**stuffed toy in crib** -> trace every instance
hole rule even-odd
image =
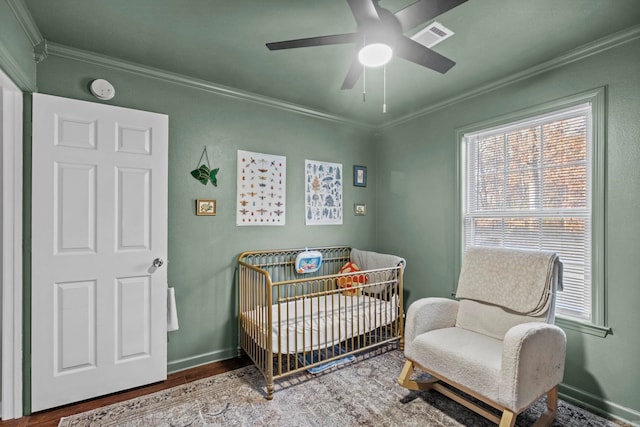
[[[358,275],[342,276],[337,279],[337,286],[344,289],[343,295],[347,296],[360,295],[360,289],[352,289],[353,287],[366,283],[366,274],[360,274]],[[354,262],[348,262],[340,269],[339,274],[362,271]]]

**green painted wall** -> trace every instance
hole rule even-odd
[[[32,45],[16,18],[8,3],[4,0],[0,2],[0,67],[13,81],[19,88],[25,91],[30,91],[35,90],[36,74],[36,65],[34,59]]]
[[[87,90],[88,83],[96,78],[106,78],[114,84],[117,94],[110,104],[169,114],[169,250],[168,276],[170,286],[175,286],[180,330],[169,334],[168,355],[170,371],[213,360],[231,357],[237,355],[236,296],[234,277],[237,255],[243,251],[266,248],[294,248],[342,244],[372,249],[375,241],[375,185],[371,184],[365,188],[351,186],[352,164],[369,165],[369,173],[375,175],[375,155],[369,132],[364,130],[212,93],[95,65],[50,56],[38,66],[38,87],[42,93],[86,100],[96,101]],[[239,227],[235,226],[236,180],[236,154],[238,149],[284,155],[287,161],[287,209],[285,226],[259,227]],[[304,226],[304,159],[321,160],[342,163],[345,179],[344,196],[344,225]],[[203,186],[188,174],[196,166],[205,145],[213,167],[219,167],[218,187]],[[195,217],[194,206],[196,198],[213,198],[217,200],[217,217]],[[353,215],[353,202],[366,202],[372,214],[357,217]]]
[[[640,238],[640,220],[636,213],[640,207],[640,124],[640,41],[636,41],[448,107],[403,124],[375,133],[343,125],[114,69],[50,56],[37,66],[37,85],[42,93],[94,101],[86,87],[93,78],[107,78],[115,84],[118,96],[108,103],[170,115],[169,178],[169,284],[176,287],[181,330],[169,334],[169,368],[173,370],[235,355],[236,343],[234,272],[236,254],[248,249],[315,246],[343,243],[402,255],[409,261],[405,281],[409,301],[426,296],[449,296],[457,275],[454,265],[455,151],[454,129],[600,86],[607,86],[607,142],[606,235],[607,323],[614,333],[604,339],[569,331],[565,382],[572,397],[629,420],[640,420],[639,374],[634,362],[640,359],[640,336],[635,325],[640,324],[640,297],[640,265],[636,260]],[[287,155],[287,224],[283,227],[235,227],[236,149]],[[302,181],[304,159],[342,162],[347,177],[353,164],[368,165],[369,186],[363,189],[345,185],[345,225],[309,227],[304,226]],[[0,67],[11,76],[5,51],[35,88],[35,70],[31,47],[4,2],[0,2]],[[188,175],[206,144],[214,166],[220,168],[218,188],[202,186]],[[192,211],[195,198],[217,198],[217,217],[196,217]],[[25,227],[29,220],[30,146],[25,144]],[[367,217],[351,216],[352,202],[368,203]],[[28,304],[28,285],[24,294]]]
[[[406,250],[407,266],[405,285],[411,301],[424,296],[450,296],[458,274],[454,269],[454,253],[458,249],[454,240],[456,184],[456,150],[455,129],[601,86],[607,87],[606,216],[606,306],[607,322],[614,334],[603,339],[568,330],[568,350],[564,392],[583,401],[630,420],[640,421],[640,398],[639,385],[640,336],[637,326],[640,322],[640,264],[637,260],[640,247],[640,167],[640,39],[627,44],[450,106],[406,123],[385,129],[377,138],[377,188],[378,210],[376,220],[378,250],[393,252]]]

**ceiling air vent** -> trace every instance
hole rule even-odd
[[[433,22],[410,38],[429,48],[434,46],[454,34],[454,32],[445,27],[441,24],[437,22]]]

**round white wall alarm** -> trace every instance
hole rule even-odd
[[[91,82],[90,89],[92,94],[99,99],[104,100],[108,100],[112,99],[115,95],[115,89],[111,83],[106,80],[102,79],[97,79]]]

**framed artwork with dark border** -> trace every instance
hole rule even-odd
[[[212,199],[196,199],[196,216],[216,216],[216,200]]]
[[[353,185],[356,186],[362,187],[366,187],[367,183],[367,170],[366,166],[354,165],[353,170]]]

